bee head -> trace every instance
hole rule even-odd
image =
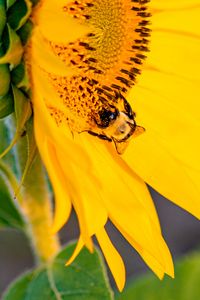
[[[119,142],[125,141],[126,140],[133,135],[134,132],[136,128],[136,123],[134,119],[129,117],[126,113],[120,111],[117,117],[114,122],[110,125],[109,130],[109,135],[114,139]]]
[[[96,125],[97,124],[99,128],[105,129],[109,127],[110,125],[114,123],[117,118],[119,114],[119,110],[113,107],[112,108],[106,109],[101,110],[98,115],[99,122],[96,121]]]

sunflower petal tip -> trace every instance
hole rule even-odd
[[[171,272],[166,273],[173,279],[175,278],[174,266],[171,271]]]
[[[54,222],[53,223],[50,229],[50,233],[53,235],[54,235],[59,231],[62,226],[58,226],[58,224]]]
[[[120,281],[119,279],[118,282],[116,282],[118,290],[120,291],[118,292],[122,292],[125,286],[126,278],[125,272],[124,271],[124,275],[121,279],[120,277]]]
[[[74,251],[70,257],[65,264],[65,266],[69,266],[76,258],[82,249],[84,245],[82,238],[80,237],[74,250]]]
[[[91,254],[94,253],[94,247],[92,242],[88,249]]]
[[[71,263],[72,262],[70,258],[65,264],[65,267],[68,267]]]

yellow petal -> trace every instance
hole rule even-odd
[[[71,1],[69,0],[64,1],[64,0],[59,1],[55,0],[49,1],[43,1],[43,2],[34,13],[34,22],[38,25],[43,36],[49,40],[49,41],[53,41],[59,43],[67,43],[72,42],[84,36],[89,33],[91,29],[89,27],[82,24],[67,14],[66,13],[64,7]]]
[[[200,211],[199,192],[194,183],[185,171],[179,160],[173,157],[160,141],[155,134],[149,132],[142,135],[136,139],[131,148],[129,147],[123,157],[141,178],[160,193],[198,218],[200,218]]]
[[[74,143],[68,139],[67,135],[62,137],[63,133],[62,130],[59,131],[57,126],[55,126],[54,122],[46,110],[41,97],[40,94],[34,93],[35,122],[36,130],[35,128],[36,135],[36,139],[38,144],[39,150],[43,158],[46,167],[47,167],[50,177],[56,176],[60,174],[61,178],[60,179],[66,187],[71,196],[71,198],[75,196],[78,200],[76,189],[74,188],[74,184],[71,184],[72,181],[64,174],[61,167],[62,161],[58,160],[59,155],[53,158],[52,165],[52,169],[49,163],[48,156],[45,150],[43,142],[45,141],[45,136],[44,132],[48,133],[52,128],[51,134],[48,135],[48,139],[53,143],[57,142],[56,146],[59,147],[60,151],[64,151],[66,160],[66,158],[72,163],[74,159],[78,161],[79,153],[78,154],[79,149],[78,145],[74,150],[76,151],[71,152],[72,144],[74,148]],[[80,227],[84,241],[85,245],[92,251],[93,246],[90,237],[86,223],[85,219],[85,215],[80,213],[79,216],[79,221]],[[65,214],[60,206],[61,199],[59,196],[55,198],[58,200],[58,204],[56,206],[58,209],[54,223],[53,231],[60,229],[61,224],[63,224],[66,220]],[[87,167],[87,160],[83,160],[82,167]],[[43,130],[43,136],[44,138],[40,138],[39,135]],[[79,206],[75,207],[79,211],[81,205],[79,203]],[[70,172],[70,163],[67,168]],[[83,158],[85,154],[81,151]],[[74,153],[77,153],[77,156],[74,156]],[[70,161],[70,157],[72,157],[71,161]],[[55,138],[53,141],[53,136]],[[62,194],[65,195],[66,193]]]
[[[188,175],[191,180],[193,181],[194,185],[199,192],[200,194],[200,172],[194,169],[189,168],[184,166],[185,167],[183,167],[185,171]]]
[[[188,8],[193,7],[195,7],[199,5],[199,0],[166,0],[168,1],[162,0],[151,0],[149,4],[150,7],[153,7],[157,9],[162,9],[166,11],[168,14],[169,10],[179,10],[184,9],[188,10]]]
[[[37,117],[37,123],[40,124],[40,128],[47,131],[50,140],[58,149],[56,152],[57,162],[54,158],[55,165],[58,165],[68,189],[71,191],[71,200],[73,201],[73,205],[78,215],[79,222],[84,242],[88,248],[92,251],[92,244],[89,237],[94,234],[97,228],[104,226],[107,220],[107,213],[103,205],[101,200],[96,193],[96,189],[85,175],[86,173],[91,174],[90,169],[91,163],[87,153],[77,144],[72,140],[70,131],[62,128],[58,128],[47,110],[43,96],[50,97],[49,84],[45,85],[45,81],[41,82],[37,76],[34,76],[35,83],[37,87],[41,92],[40,95],[36,90],[33,94],[35,113]],[[54,227],[57,229],[63,221],[62,218],[59,223],[55,222]],[[99,218],[93,219],[97,209],[99,209]],[[38,74],[38,70],[35,66],[34,70],[36,70],[35,74]],[[91,201],[91,197],[93,197],[93,202]],[[94,179],[96,177],[92,175]]]
[[[62,127],[58,127],[56,123],[50,114],[45,104],[45,100],[48,99],[53,105],[53,101],[59,101],[59,98],[55,92],[46,80],[45,76],[41,77],[42,73],[38,71],[38,67],[34,65],[32,67],[34,76],[33,77],[33,88],[32,90],[33,94],[33,98],[34,112],[38,122],[40,123],[40,127],[46,134],[52,142],[54,144],[63,152],[70,162],[79,165],[81,164],[81,168],[83,168],[86,172],[91,164],[90,159],[86,151],[72,139],[72,134],[70,130],[67,126]],[[76,156],[72,150],[74,148]],[[59,107],[59,102],[57,104]],[[80,156],[82,159],[80,160]]]
[[[165,272],[173,276],[173,266],[170,254],[162,238],[156,212],[149,194],[145,185],[141,179],[135,175],[116,153],[111,153],[117,161],[117,165],[113,160],[113,157],[106,157],[104,146],[99,140],[95,141],[92,137],[84,137],[82,142],[90,153],[95,158],[93,163],[98,176],[102,181],[102,188],[98,190],[101,194],[109,213],[109,217],[127,239],[133,244],[134,240],[134,246],[141,255],[158,276],[162,278]],[[88,140],[87,145],[86,144],[86,139]]]
[[[159,119],[159,113],[157,112],[161,107],[161,112],[166,109],[176,113],[177,118],[185,120],[185,115],[189,115],[190,117],[195,119],[196,121],[200,121],[199,108],[199,100],[198,96],[200,92],[200,89],[197,83],[180,77],[173,74],[160,69],[159,68],[154,68],[144,71],[137,85],[131,91],[128,98],[132,104],[133,108],[137,113],[137,122],[143,122],[143,108],[142,103],[147,103],[152,104],[152,110],[156,104],[158,109],[154,111]],[[164,118],[162,122],[169,126],[175,124],[169,124],[168,125]],[[178,129],[176,125],[174,132]],[[151,123],[147,125],[151,126]],[[137,99],[139,101],[137,104]],[[144,108],[145,111],[145,105]],[[166,115],[167,118],[167,112]]]
[[[48,42],[41,34],[39,30],[39,28],[35,27],[32,34],[31,45],[31,54],[32,64],[36,64],[40,68],[37,72],[38,75],[35,74],[35,76],[44,77],[44,70],[48,73],[58,74],[60,76],[72,76],[74,72],[72,68],[68,67],[62,62],[60,58],[53,53]]]
[[[89,236],[92,236],[98,229],[103,227],[107,220],[108,214],[105,206],[100,195],[97,191],[101,188],[98,184],[96,187],[95,176],[92,169],[88,169],[87,173],[81,169],[81,164],[73,166],[67,162],[68,158],[66,158],[61,152],[57,152],[59,153],[59,158],[61,167],[65,176],[74,188],[74,195],[72,199],[74,207],[80,219],[84,216],[85,221],[85,225],[88,229]],[[98,215],[96,215],[98,211]]]
[[[145,184],[129,167],[121,158],[116,152],[113,146],[103,142],[99,139],[95,139],[87,134],[82,134],[76,138],[78,142],[85,148],[90,156],[92,163],[93,168],[102,185],[98,187],[99,194],[102,194],[102,200],[105,204],[104,205],[108,208],[110,202],[115,202],[116,208],[119,201],[124,198],[127,198],[127,208],[129,203],[133,208],[135,203],[141,207],[141,210],[145,210],[145,211],[156,225],[158,230],[160,230],[159,222],[155,208],[152,200],[148,190]],[[111,154],[109,156],[104,146],[111,146],[107,148]]]
[[[124,287],[126,274],[125,273],[125,269],[123,261],[121,257],[111,242],[105,230],[106,229],[101,228],[96,234],[97,239],[108,264],[111,271],[118,287],[119,291],[122,291]]]
[[[34,99],[35,107],[35,121],[39,129],[37,130],[48,130],[50,140],[52,145],[56,143],[56,148],[54,145],[54,157],[51,149],[51,155],[54,166],[49,172],[60,173],[66,187],[70,191],[71,201],[72,201],[79,218],[80,226],[84,232],[83,236],[86,241],[90,235],[94,234],[97,228],[104,226],[107,220],[107,213],[105,208],[102,203],[101,199],[96,192],[96,186],[90,184],[92,179],[98,186],[98,179],[95,179],[95,174],[90,170],[91,166],[90,160],[88,156],[81,148],[78,144],[69,139],[67,132],[63,132],[56,127],[52,118],[50,118],[49,114],[46,110],[43,99],[40,97],[35,95]],[[61,223],[65,220],[60,218],[60,221],[54,223],[54,230],[59,229]],[[98,219],[93,217],[98,209]],[[86,177],[85,174],[91,175],[91,178]],[[40,141],[38,141],[39,146],[40,148]],[[44,157],[45,165],[46,164],[45,157]],[[90,201],[92,197],[94,201]],[[46,129],[47,125],[50,126]],[[43,124],[44,120],[46,124]],[[79,148],[81,152],[79,154]],[[59,217],[55,219],[59,220]]]
[[[155,134],[157,139],[161,141],[172,155],[184,164],[200,170],[200,162],[199,158],[200,148],[200,142],[198,138],[200,130],[200,122],[197,122],[193,117],[183,110],[181,108],[181,99],[179,96],[180,108],[174,105],[172,99],[171,101],[165,98],[165,92],[161,95],[150,90],[137,87],[134,94],[136,98],[134,103],[135,111],[139,114],[138,122],[142,121],[142,125],[147,131],[142,135]],[[137,142],[140,137],[134,140]],[[198,111],[198,106],[195,107]],[[157,105],[159,101],[160,105]]]
[[[154,32],[158,31],[163,33],[167,32],[173,35],[178,33],[181,35],[186,35],[196,37],[200,37],[199,28],[199,22],[200,4],[198,0],[196,3],[191,3],[195,1],[189,1],[191,2],[180,7],[173,7],[175,8],[169,7],[168,9],[164,9],[157,7],[153,13],[152,18],[152,23],[153,35],[154,37]],[[167,6],[170,1],[165,1]],[[178,1],[173,1],[176,6]]]
[[[75,248],[73,253],[69,260],[66,262],[66,266],[69,266],[72,262],[73,264],[73,262],[79,254],[82,249],[84,245],[84,243],[82,237],[80,237]]]
[[[52,232],[58,231],[67,221],[69,217],[71,210],[71,202],[69,198],[70,193],[66,186],[61,173],[55,159],[52,155],[52,151],[51,147],[48,143],[47,138],[41,129],[40,124],[36,117],[35,122],[35,133],[36,141],[39,146],[39,150],[42,158],[45,164],[52,183],[56,199],[55,203],[56,205],[54,217],[54,223],[52,227]]]
[[[154,238],[153,238],[155,245],[156,248],[157,246],[157,255],[155,252],[154,254],[150,253],[148,248],[143,248],[136,242],[134,238],[129,231],[129,229],[121,226],[121,224],[116,222],[116,220],[112,220],[115,225],[118,229],[123,235],[126,239],[136,250],[141,256],[146,263],[152,270],[160,279],[163,279],[165,273],[172,277],[173,279],[174,275],[174,270],[172,258],[168,248],[164,240],[161,235],[155,230],[154,233]]]
[[[148,55],[147,64],[152,67],[156,67],[160,69],[190,80],[196,81],[200,79],[200,76],[198,71],[199,61],[200,39],[188,35],[182,35],[178,32],[173,33],[169,31],[170,32],[164,32],[155,30],[152,35],[150,48],[151,50]],[[166,82],[166,86],[170,83]]]

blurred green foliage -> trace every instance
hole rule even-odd
[[[175,279],[172,279],[167,276],[161,281],[152,274],[145,276],[139,278],[130,283],[123,293],[116,296],[116,300],[196,300],[200,299],[200,286],[199,282],[200,274],[200,253],[194,253],[182,259],[177,263],[175,265]]]

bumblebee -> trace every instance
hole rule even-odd
[[[98,122],[95,118],[94,120],[98,128],[97,132],[88,130],[88,133],[99,138],[110,142],[114,142],[116,148],[117,154],[123,154],[132,138],[141,134],[146,130],[142,127],[137,125],[135,120],[135,116],[136,116],[127,100],[122,96],[123,104],[123,109],[120,109],[112,105],[109,108],[103,109],[98,113]]]

